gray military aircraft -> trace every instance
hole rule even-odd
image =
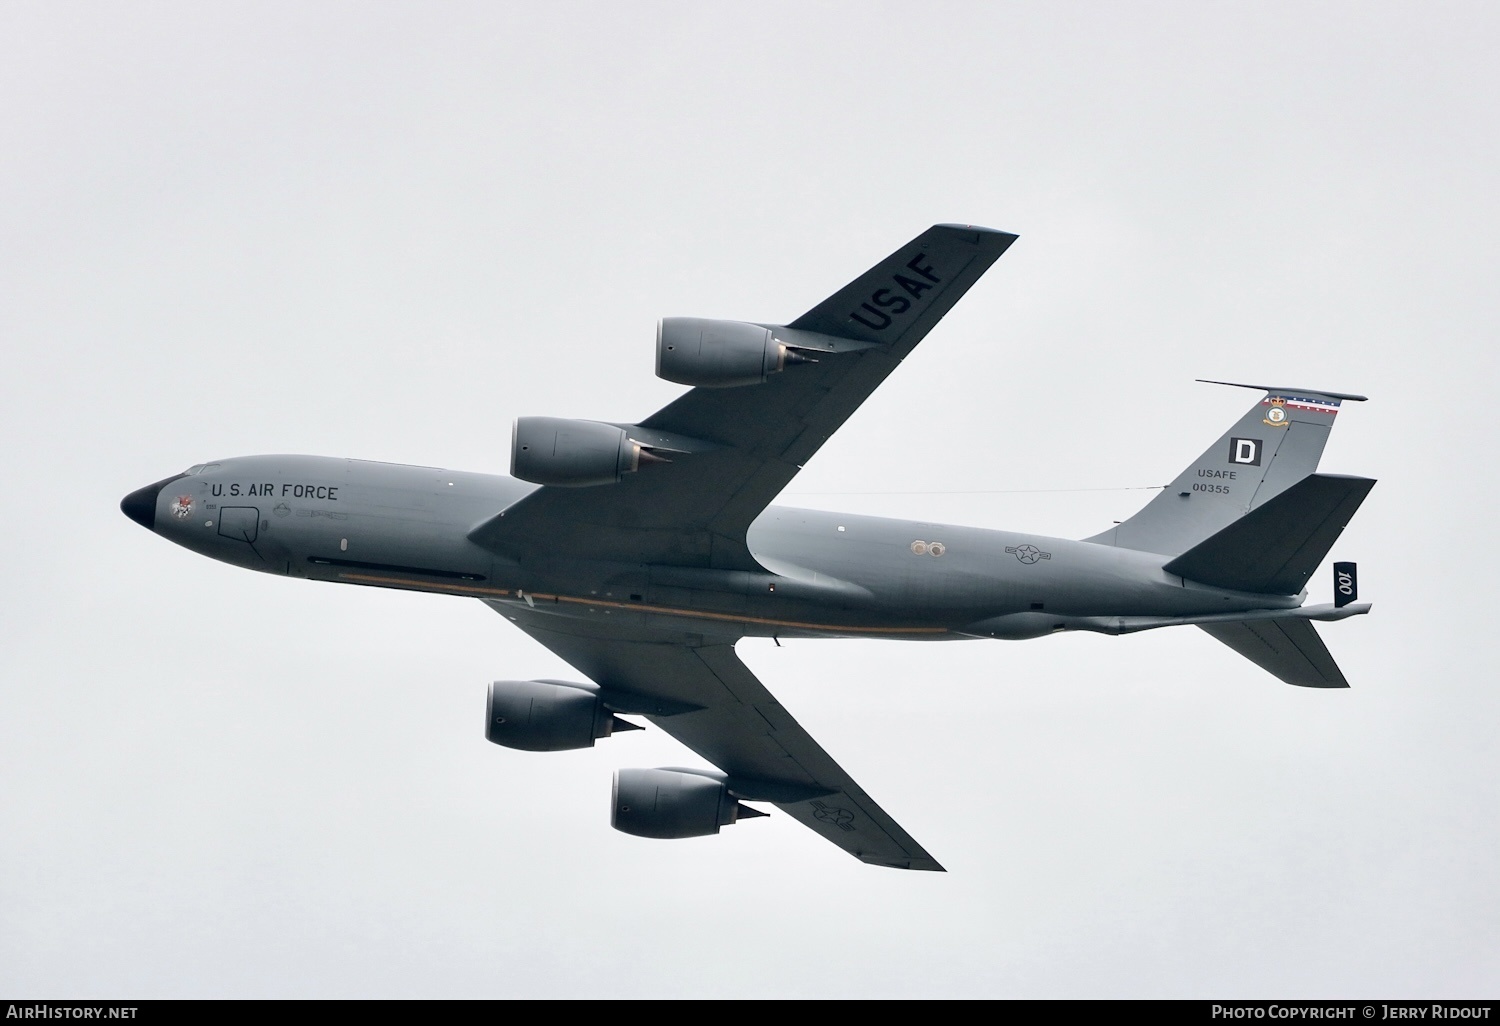
[[[311,456],[250,456],[203,464],[130,493],[120,504],[127,517],[181,546],[228,563],[281,576],[478,598],[574,667],[590,681],[497,681],[489,687],[485,733],[494,743],[534,752],[585,748],[644,717],[717,768],[620,769],[614,776],[612,826],[656,839],[701,836],[762,812],[742,802],[770,803],[867,863],[923,871],[943,868],[843,771],[735,655],[739,638],[1025,639],[1070,630],[1117,634],[1193,624],[1289,684],[1312,687],[1348,686],[1311,624],[1369,611],[1357,598],[1353,564],[1335,564],[1335,604],[1305,606],[1306,584],[1375,481],[1315,472],[1340,403],[1365,398],[1317,389],[1253,386],[1265,395],[1138,514],[1091,538],[1075,540],[769,506],[804,464],[1014,241],[1011,233],[938,224],[805,314],[786,325],[668,317],[657,328],[657,374],[692,390],[636,425],[522,416],[514,425],[510,477]]]

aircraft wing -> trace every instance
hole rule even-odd
[[[769,802],[862,861],[894,868],[942,871],[942,867],[850,778],[739,660],[731,644],[703,644],[701,638],[675,632],[592,628],[509,604],[489,603],[496,610],[599,685],[606,705],[618,712],[641,715],[727,774],[730,792],[745,800]]]
[[[543,486],[476,527],[468,537],[493,551],[524,561],[537,550],[566,551],[575,558],[759,570],[744,543],[748,527],[828,438],[847,419],[1015,239],[1015,235],[970,226],[940,225],[930,228],[812,310],[785,326],[785,335],[819,345],[815,363],[797,364],[755,385],[727,388],[695,388],[637,425],[623,425],[639,441],[683,436],[706,444],[665,464],[653,464],[610,485],[586,488]]]

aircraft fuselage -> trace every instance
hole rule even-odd
[[[509,477],[348,459],[304,456],[254,456],[222,460],[140,490],[126,500],[127,513],[160,535],[199,554],[250,569],[308,579],[480,598],[501,611],[514,602],[546,613],[639,629],[685,627],[714,637],[886,637],[939,640],[972,637],[1026,638],[1069,629],[1099,629],[1100,617],[1186,617],[1298,606],[1302,596],[1269,597],[1207,588],[1163,571],[1164,556],[1101,544],[1010,532],[771,506],[755,521],[748,535],[749,548],[766,572],[574,560],[564,551],[541,550],[512,560],[468,539],[469,530],[538,487]]]

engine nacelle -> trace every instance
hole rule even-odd
[[[739,819],[767,815],[739,804],[729,792],[724,775],[713,771],[676,768],[652,769],[622,769],[615,772],[613,785],[611,825],[622,832],[649,838],[674,839],[717,834],[722,826],[734,823]]]
[[[514,477],[537,484],[576,487],[615,483],[625,474],[637,471],[642,463],[659,461],[630,438],[625,430],[612,424],[547,417],[521,417],[516,420],[513,433],[511,473]]]
[[[658,324],[656,373],[661,378],[678,383],[703,387],[735,387],[761,383],[771,374],[781,371],[787,363],[811,362],[776,338],[771,330],[751,323],[681,317],[662,319]]]
[[[602,703],[597,685],[548,680],[528,681],[495,681],[489,687],[486,718],[486,736],[489,741],[510,748],[528,751],[559,751],[593,747],[597,738],[610,736],[618,723]]]

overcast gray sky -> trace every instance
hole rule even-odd
[[[1494,996],[1500,976],[1500,851],[1492,616],[1497,205],[1497,8],[1484,3],[202,4],[12,3],[0,7],[0,421],[6,445],[0,562],[0,992],[53,996]],[[1381,479],[1333,555],[1358,560],[1373,615],[1321,628],[1354,687],[1338,694],[1288,688],[1194,629],[1010,643],[744,642],[740,654],[823,744],[951,872],[919,875],[866,867],[780,815],[676,844],[626,837],[607,826],[610,771],[693,761],[659,731],[631,733],[584,752],[528,755],[485,743],[481,714],[488,680],[577,675],[477,602],[273,579],[204,560],[144,532],[117,511],[125,492],[204,460],[260,452],[304,452],[505,472],[511,419],[522,413],[636,421],[682,391],[652,376],[654,320],[667,314],[786,321],[935,221],[984,223],[1022,238],[791,485],[782,502],[1081,537],[1135,510],[1233,420],[1252,397],[1193,378],[1259,381],[1368,393],[1341,415],[1322,467]]]

